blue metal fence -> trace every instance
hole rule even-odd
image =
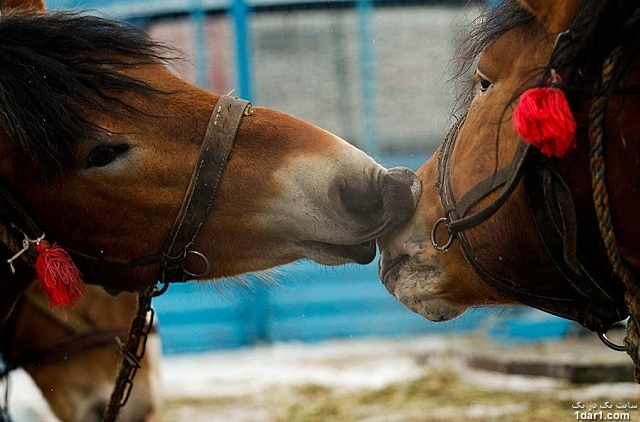
[[[278,271],[277,284],[270,285],[261,280],[252,280],[245,288],[233,281],[219,291],[212,285],[197,283],[171,286],[168,293],[154,300],[154,306],[159,315],[160,327],[166,353],[173,353],[245,346],[262,342],[283,341],[300,341],[311,342],[334,338],[351,338],[361,336],[403,336],[428,333],[467,332],[483,327],[495,312],[488,310],[477,311],[449,323],[431,323],[402,307],[382,286],[376,274],[376,265],[327,268],[305,261],[286,266]]]
[[[150,18],[166,15],[186,14],[190,17],[193,28],[194,50],[193,54],[196,72],[196,83],[203,88],[208,88],[207,73],[207,48],[204,22],[206,12],[227,11],[234,25],[234,45],[236,61],[236,95],[255,102],[253,58],[251,46],[251,9],[263,6],[294,6],[309,5],[320,2],[310,1],[273,0],[265,1],[230,0],[142,1],[131,2],[126,0],[54,0],[49,2],[50,8],[80,8],[94,9],[106,15],[140,24],[147,23]],[[355,0],[358,17],[358,26],[360,53],[360,65],[362,86],[363,120],[363,148],[371,154],[377,155],[378,151],[374,115],[375,100],[373,46],[373,36],[371,30],[371,17],[374,0]],[[336,3],[352,4],[354,2],[340,0]]]

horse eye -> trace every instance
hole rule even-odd
[[[483,94],[484,93],[489,89],[492,84],[492,82],[488,80],[481,77],[479,77],[479,82],[480,90]]]
[[[87,158],[87,168],[94,167],[102,167],[106,166],[112,162],[117,156],[129,150],[129,145],[125,144],[121,144],[119,145],[105,145],[99,146],[93,149],[89,154]]]
[[[489,88],[493,85],[493,82],[479,69],[481,68],[476,68],[476,70],[473,76],[473,79],[475,83],[479,84],[480,93],[486,93]]]

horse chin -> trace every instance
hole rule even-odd
[[[342,265],[351,263],[364,264],[370,263],[376,257],[376,248],[375,241],[372,240],[355,245],[339,245],[321,242],[305,242],[303,246],[305,251],[305,256],[320,264],[332,266]]]
[[[438,290],[437,285],[440,280],[440,270],[435,267],[429,266],[417,268],[406,257],[388,269],[381,268],[381,278],[388,291],[406,308],[433,322],[442,322],[452,320],[463,314],[467,308],[453,305],[444,299],[436,297]]]

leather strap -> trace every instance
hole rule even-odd
[[[118,348],[116,338],[127,339],[129,332],[129,326],[124,326],[119,328],[99,330],[75,334],[64,338],[50,347],[43,349],[17,355],[11,355],[7,356],[7,360],[11,361],[16,367],[23,366],[27,364],[46,364],[62,360],[74,354],[78,353],[91,347],[112,344]]]
[[[456,201],[451,184],[451,167],[450,162],[459,131],[466,119],[466,114],[457,122],[448,134],[441,148],[438,160],[438,180],[436,186],[440,192],[441,201],[447,220],[447,227],[450,233],[455,236],[456,234],[480,225],[494,214],[503,205],[513,192],[524,175],[525,163],[530,155],[530,145],[520,142],[517,147],[513,159],[508,165],[501,168],[481,181],[463,196],[460,201]],[[503,189],[499,196],[488,206],[467,216],[469,211],[492,193],[502,187]]]
[[[496,213],[511,195],[524,175],[524,165],[529,153],[530,145],[520,142],[512,161],[506,166],[501,168],[481,181],[462,197],[459,202],[455,202],[452,191],[449,186],[450,194],[446,196],[450,201],[443,205],[447,214],[453,214],[457,217],[452,218],[447,226],[452,234],[478,226]],[[503,188],[497,198],[487,206],[470,215],[466,214],[484,199],[499,188]],[[445,168],[450,172],[450,165]]]
[[[208,127],[192,177],[180,210],[168,237],[166,245],[162,254],[162,269],[160,280],[164,282],[182,282],[187,280],[188,276],[196,276],[201,274],[187,271],[185,267],[188,254],[195,254],[205,261],[205,268],[209,265],[207,258],[200,253],[189,249],[194,241],[204,221],[207,217],[222,178],[223,173],[232,150],[238,128],[243,116],[252,114],[251,105],[249,101],[238,99],[228,96],[222,96],[218,101],[210,119]]]
[[[575,291],[584,297],[609,303],[611,307],[627,308],[623,301],[624,287],[619,278],[602,275],[589,260],[585,258],[581,248],[578,244],[578,234],[576,210],[570,190],[566,183],[558,172],[554,161],[548,160],[529,169],[525,178],[527,202],[539,237],[557,269],[565,278]]]
[[[126,341],[129,333],[129,326],[99,329],[83,318],[75,319],[71,324],[59,314],[51,310],[44,296],[28,294],[22,296],[9,320],[0,330],[0,350],[8,371],[28,364],[45,364],[55,362],[94,346],[100,346],[108,344],[118,345],[116,337]],[[19,320],[26,317],[26,306],[31,306],[33,310],[40,313],[53,323],[61,327],[70,334],[47,346],[37,350],[25,351],[16,351],[14,340],[19,333]],[[157,333],[157,328],[154,323],[150,332]]]

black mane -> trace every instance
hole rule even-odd
[[[120,90],[152,95],[160,92],[144,82],[130,77],[118,71],[128,66],[135,66],[163,59],[166,49],[153,42],[140,30],[131,26],[91,16],[67,12],[32,13],[20,12],[5,12],[0,18],[0,123],[20,149],[36,160],[47,170],[63,168],[71,162],[71,149],[81,140],[103,135],[107,130],[85,120],[84,116],[102,112],[111,114],[119,112],[128,115],[138,112],[134,106],[115,96]]]
[[[600,76],[604,60],[615,47],[622,46],[623,52],[617,81],[612,87],[618,87],[626,82],[622,80],[640,51],[640,16],[634,18],[634,13],[640,5],[639,0],[582,0],[567,37],[544,68],[532,70],[535,84],[542,85],[546,83],[553,67],[563,78],[563,86],[571,100],[590,98],[597,94],[603,93],[600,84]],[[456,80],[474,70],[478,55],[489,45],[511,29],[534,22],[535,17],[522,7],[517,0],[504,0],[496,8],[488,8],[483,15],[479,17],[473,27],[458,47],[456,61],[457,67]],[[463,81],[459,107],[466,109],[476,89]],[[519,98],[516,91],[513,100]],[[610,96],[613,92],[604,92]]]

